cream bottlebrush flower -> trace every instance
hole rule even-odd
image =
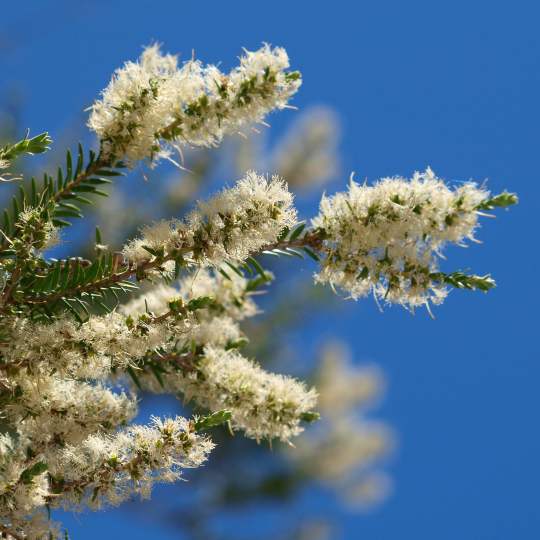
[[[66,447],[55,462],[50,464],[49,470],[54,483],[62,483],[63,493],[61,498],[53,500],[54,505],[66,507],[85,505],[97,508],[107,502],[115,506],[136,493],[145,499],[149,496],[154,482],[173,482],[180,477],[182,469],[199,467],[205,462],[214,445],[206,436],[198,434],[194,431],[193,423],[181,417],[162,420],[154,418],[150,426],[134,426],[113,436],[97,434],[91,435],[79,445]]]
[[[317,395],[314,389],[309,389],[301,382],[290,377],[267,372],[253,362],[245,358],[235,350],[225,350],[219,347],[207,345],[202,356],[186,369],[180,364],[177,371],[172,371],[163,376],[163,386],[149,375],[145,379],[145,387],[153,391],[162,392],[181,393],[187,401],[192,400],[198,405],[211,411],[228,410],[232,413],[231,423],[234,429],[244,430],[246,436],[257,440],[278,438],[283,441],[288,441],[303,431],[301,423],[316,405]]]
[[[293,205],[293,195],[288,191],[287,186],[281,178],[274,176],[270,180],[250,170],[243,179],[239,180],[233,188],[226,189],[206,202],[199,202],[197,209],[188,216],[188,235],[193,246],[193,255],[195,259],[216,266],[226,261],[243,262],[252,254],[268,244],[275,242],[284,228],[293,226],[297,220],[297,215]]]
[[[297,90],[301,82],[298,72],[285,72],[289,65],[287,53],[281,48],[273,49],[266,45],[258,51],[245,53],[239,66],[228,75],[222,74],[214,65],[204,66],[199,62],[191,60],[178,69],[176,56],[162,55],[157,44],[145,50],[138,63],[129,62],[116,73],[100,100],[93,105],[88,125],[101,139],[103,157],[126,158],[130,164],[145,158],[151,159],[166,151],[163,140],[175,145],[190,144],[200,146],[215,146],[226,133],[236,132],[244,126],[259,122],[273,109],[285,107],[288,100]]]
[[[145,49],[138,63],[128,62],[121,68],[117,70],[107,88],[103,91],[102,98],[94,103],[88,125],[100,138],[103,156],[119,159],[124,157],[131,163],[152,156],[159,151],[159,145],[156,139],[156,133],[164,126],[163,121],[160,94],[163,88],[177,73],[177,60],[175,56],[161,54],[158,45],[153,45]]]
[[[149,312],[159,315],[167,311],[169,306],[169,302],[180,296],[179,291],[170,285],[160,284],[146,291],[119,307],[119,310],[122,314],[134,317],[144,313]]]
[[[33,477],[32,482],[20,482],[21,476],[28,466],[28,458],[22,445],[17,444],[15,438],[7,434],[0,434],[0,522],[4,514],[18,518],[23,518],[35,509],[45,504],[48,493],[48,487],[47,478],[43,471]]]
[[[159,134],[165,139],[180,144],[188,143],[198,146],[214,146],[220,142],[224,135],[238,132],[241,128],[262,122],[267,114],[275,109],[284,109],[291,96],[295,94],[301,84],[300,74],[296,72],[287,72],[289,61],[286,51],[282,48],[272,48],[267,44],[255,52],[245,50],[239,66],[226,75],[222,73],[214,66],[203,68],[198,66],[205,83],[205,92],[200,92],[196,99],[186,99],[180,91],[176,100],[177,104],[173,112],[174,121]],[[190,68],[193,63],[186,66]]]
[[[437,304],[443,301],[447,293],[445,287],[430,277],[438,269],[437,259],[447,241],[462,245],[467,238],[473,240],[478,218],[476,208],[490,194],[470,182],[452,190],[429,169],[422,173],[415,173],[410,181],[400,177],[382,179],[373,186],[359,185],[352,181],[348,191],[322,199],[319,214],[311,223],[323,234],[326,256],[316,277],[317,281],[341,288],[355,298],[364,296],[371,292],[377,297],[393,303],[399,303],[412,308],[432,302]]]
[[[138,265],[145,264],[151,257],[151,253],[144,247],[147,247],[155,251],[161,251],[168,252],[174,250],[181,241],[186,226],[177,220],[162,220],[150,225],[143,226],[140,230],[141,236],[131,241],[123,247],[123,256],[131,263]]]
[[[233,319],[239,321],[253,316],[260,312],[248,290],[249,280],[231,271],[228,275],[228,279],[219,273],[215,271],[207,269],[200,269],[192,275],[184,277],[180,282],[180,291],[183,297],[188,301],[194,298],[205,297],[205,296],[213,298],[223,311],[227,315]],[[272,275],[267,271],[268,278],[271,279]]]
[[[248,290],[249,280],[232,272],[228,279],[214,271],[202,268],[190,275],[184,276],[177,284],[178,288],[168,285],[161,284],[153,287],[120,307],[119,311],[126,315],[137,316],[148,311],[158,315],[165,313],[169,308],[169,303],[180,298],[187,303],[195,298],[210,297],[213,301],[213,305],[219,312],[237,321],[253,316],[259,312],[258,308]]]
[[[283,229],[294,225],[298,219],[293,204],[293,197],[283,180],[275,176],[270,180],[251,171],[232,188],[227,189],[205,202],[199,202],[196,210],[190,213],[185,222],[172,221],[159,223],[143,229],[141,238],[133,240],[124,247],[123,254],[130,263],[140,265],[150,260],[153,255],[143,246],[148,246],[154,251],[160,251],[166,256],[176,251],[190,255],[198,265],[209,265],[218,266],[227,261],[236,263],[245,261],[251,254],[276,241]]]
[[[99,379],[108,377],[112,368],[126,368],[134,358],[138,357],[145,351],[161,345],[169,336],[165,325],[156,324],[150,325],[142,332],[136,327],[129,329],[126,323],[126,317],[117,312],[113,312],[107,315],[91,317],[85,324],[80,325],[66,317],[47,325],[34,323],[26,319],[15,319],[9,328],[10,340],[2,343],[0,347],[7,363],[18,369],[24,368],[30,373],[47,373],[56,372],[70,377]]]
[[[11,424],[16,425],[19,435],[33,450],[45,453],[50,445],[56,449],[67,444],[77,444],[92,433],[108,431],[127,424],[135,416],[137,409],[135,400],[122,393],[116,393],[104,386],[50,376],[28,377],[27,373],[22,373],[14,380],[18,388],[18,398],[4,408],[5,417]]]

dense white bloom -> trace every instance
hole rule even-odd
[[[121,68],[116,71],[110,83],[103,92],[102,99],[94,103],[88,124],[90,128],[96,132],[102,142],[102,150],[105,155],[113,154],[117,158],[125,157],[132,163],[151,156],[159,150],[155,134],[164,126],[162,114],[160,95],[167,83],[177,72],[177,58],[170,55],[162,55],[157,45],[152,45],[144,51],[138,63],[128,62]]]
[[[174,419],[161,420],[155,417],[150,426],[134,426],[113,436],[95,434],[90,436],[79,445],[66,447],[50,469],[51,475],[57,482],[61,481],[64,489],[64,498],[56,503],[65,506],[87,504],[92,507],[99,507],[105,502],[116,505],[136,493],[145,498],[149,496],[154,482],[173,482],[181,476],[181,469],[201,466],[214,446],[208,438],[195,432],[191,422],[179,416]]]
[[[226,409],[232,412],[231,424],[233,428],[243,430],[247,436],[256,440],[278,438],[284,441],[288,441],[303,431],[301,423],[305,414],[309,413],[315,408],[317,396],[315,390],[306,388],[305,384],[290,377],[267,372],[253,362],[245,358],[235,350],[227,350],[209,345],[205,347],[203,356],[189,369],[180,368],[175,372],[168,373],[162,386],[149,375],[145,380],[145,386],[156,392],[180,392],[187,401],[192,400],[200,406],[213,411]]]
[[[160,314],[167,311],[169,302],[179,296],[179,291],[175,288],[171,286],[163,284],[159,284],[122,305],[119,309],[125,315],[137,316],[148,311],[153,313]]]
[[[5,511],[12,511],[17,516],[22,517],[45,503],[45,498],[48,492],[47,480],[44,474],[35,475],[32,482],[18,482],[28,464],[27,458],[13,437],[7,434],[0,434],[0,518]]]
[[[28,377],[25,372],[15,379],[18,386],[19,398],[5,407],[5,417],[17,427],[21,438],[36,451],[46,453],[49,445],[57,448],[66,444],[77,444],[88,435],[96,432],[107,431],[128,423],[136,415],[136,402],[123,393],[116,393],[106,387],[68,379],[62,379],[55,376]]]
[[[137,327],[130,329],[126,323],[126,317],[116,311],[101,317],[95,316],[81,326],[67,317],[59,319],[53,323],[46,325],[34,323],[26,319],[15,319],[9,329],[11,337],[10,341],[2,344],[1,349],[7,360],[14,366],[23,367],[29,372],[39,374],[53,371],[74,377],[98,379],[108,377],[112,368],[126,368],[132,359],[147,350],[160,346],[167,338],[168,334],[165,325],[151,325],[145,328],[145,332],[141,333]]]
[[[203,268],[185,276],[177,283],[177,288],[169,285],[160,284],[151,288],[119,308],[124,315],[136,316],[148,311],[159,315],[169,310],[169,303],[174,300],[181,299],[186,303],[194,299],[205,297],[211,298],[219,312],[237,321],[256,315],[259,311],[248,289],[249,280],[233,272],[226,278],[217,272]],[[211,316],[215,316],[214,312]]]
[[[239,131],[242,127],[261,121],[271,110],[283,108],[301,84],[298,72],[288,73],[289,61],[284,49],[265,46],[254,52],[245,51],[239,66],[226,75],[213,65],[205,66],[192,59],[178,69],[176,56],[162,55],[157,44],[145,49],[138,63],[128,62],[116,72],[101,99],[93,105],[88,125],[100,136],[104,157],[126,158],[131,163],[166,152],[161,141],[202,146],[217,145],[225,134]]]
[[[251,171],[233,187],[224,190],[207,201],[201,201],[184,222],[173,221],[161,222],[145,228],[141,231],[141,237],[132,241],[125,246],[123,252],[129,262],[140,265],[151,259],[152,255],[144,246],[150,247],[154,251],[160,251],[166,255],[178,251],[191,255],[192,260],[198,264],[218,266],[227,261],[236,263],[245,261],[251,254],[276,241],[282,230],[295,224],[297,220],[296,211],[293,206],[293,197],[283,180],[275,176],[270,180]]]
[[[411,307],[426,304],[430,301],[436,304],[442,302],[447,290],[430,275],[438,270],[437,258],[447,241],[462,245],[467,238],[473,240],[478,217],[476,207],[490,194],[470,182],[452,190],[429,169],[424,173],[415,173],[411,181],[400,177],[382,179],[373,186],[359,185],[352,181],[348,191],[321,199],[320,214],[313,220],[313,226],[323,231],[327,255],[315,280],[342,288],[355,299],[373,292],[376,297]]]
[[[139,265],[147,261],[151,258],[151,253],[145,247],[155,250],[163,249],[168,251],[174,249],[182,236],[184,228],[183,224],[177,220],[161,220],[161,221],[148,225],[143,226],[140,230],[141,237],[131,241],[123,247],[123,253],[126,259],[130,262]]]
[[[226,260],[237,262],[244,261],[250,254],[275,241],[284,228],[294,225],[298,219],[293,204],[293,195],[288,191],[287,186],[281,178],[274,176],[269,180],[251,171],[232,188],[224,190],[206,202],[200,202],[196,211],[190,214],[188,220],[193,236],[193,243],[197,250],[194,254],[196,258],[201,258],[211,264],[218,264]]]
[[[248,290],[248,286],[249,280],[231,271],[228,275],[228,279],[219,273],[206,269],[200,269],[193,275],[185,277],[180,283],[180,291],[183,297],[187,300],[206,296],[213,298],[216,302],[226,314],[234,319],[239,321],[255,315],[259,312],[258,308]],[[270,273],[267,273],[270,279]]]

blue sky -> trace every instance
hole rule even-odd
[[[396,492],[383,507],[369,516],[343,515],[343,538],[438,540],[455,539],[532,539],[540,537],[540,514],[538,510],[540,437],[537,418],[540,407],[538,348],[538,255],[540,80],[539,6],[535,1],[433,1],[325,2],[256,2],[132,1],[29,0],[2,6],[0,29],[0,66],[4,92],[11,88],[23,91],[25,103],[23,122],[34,133],[48,129],[54,136],[83,121],[82,109],[90,104],[116,67],[139,54],[141,46],[157,39],[166,50],[190,57],[192,48],[202,60],[232,66],[243,46],[254,49],[263,41],[287,47],[294,67],[303,71],[304,84],[294,103],[300,107],[323,103],[336,109],[343,122],[343,186],[350,170],[371,180],[387,175],[408,175],[429,165],[447,180],[487,179],[493,192],[507,188],[520,194],[521,205],[485,223],[479,235],[485,244],[450,252],[452,267],[493,274],[500,286],[487,296],[456,291],[436,313],[435,321],[422,312],[413,317],[403,310],[391,309],[380,314],[371,302],[349,303],[340,321],[315,320],[310,340],[314,348],[326,333],[347,338],[358,358],[376,361],[386,370],[390,390],[380,414],[399,431],[400,448],[392,468]],[[75,521],[71,528],[75,539],[93,538],[106,522],[121,528],[132,539],[147,537],[149,530],[139,523],[134,527],[126,514],[108,515]],[[276,131],[295,113],[287,112],[271,121]],[[165,530],[162,538],[175,537]]]

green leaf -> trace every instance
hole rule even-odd
[[[215,301],[214,298],[207,296],[195,298],[189,301],[186,307],[187,307],[188,311],[194,311],[205,308],[215,305]]]
[[[25,153],[30,155],[43,153],[49,149],[52,142],[52,140],[47,132],[45,132],[31,138],[28,138],[28,133],[23,140],[11,145],[7,145],[0,149],[0,159],[10,161]]]
[[[299,416],[301,420],[306,422],[311,423],[320,419],[320,414],[317,412],[313,411],[310,411],[303,413]]]
[[[457,271],[450,274],[447,274],[440,272],[430,274],[430,278],[434,281],[450,285],[456,288],[474,290],[480,290],[484,292],[488,291],[496,286],[496,282],[492,279],[490,275],[479,276],[475,275],[468,275],[460,271]]]
[[[516,194],[507,192],[502,193],[484,201],[477,206],[475,210],[491,210],[497,207],[507,207],[518,203],[518,198]]]
[[[202,430],[207,429],[221,425],[229,421],[232,417],[231,412],[226,410],[222,410],[210,414],[210,415],[195,419],[195,430],[198,431]]]
[[[301,223],[291,234],[289,240],[292,241],[293,241],[298,238],[303,231],[305,229],[306,225],[305,223]]]
[[[305,245],[302,249],[307,255],[317,262],[321,261],[319,255],[314,252],[313,250],[306,246]]]
[[[134,370],[130,365],[126,370],[139,390],[142,390],[142,386],[139,379]]]
[[[244,277],[242,273],[236,266],[231,263],[226,261],[227,266],[231,268],[235,273],[241,277]]]
[[[41,461],[36,463],[22,472],[20,476],[20,480],[25,484],[30,484],[35,476],[37,476],[43,473],[48,469],[48,465],[44,462]]]
[[[266,278],[266,274],[265,271],[258,261],[252,257],[248,257],[247,262],[253,266],[260,275],[262,277]]]
[[[286,252],[295,256],[301,259],[304,259],[304,257],[302,253],[298,250],[294,248],[287,247],[285,250]]]

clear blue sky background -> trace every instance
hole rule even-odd
[[[294,66],[304,73],[304,85],[294,103],[301,107],[317,103],[329,104],[339,112],[344,124],[343,153],[345,157],[343,185],[350,169],[371,180],[384,175],[407,174],[430,165],[438,174],[450,180],[487,179],[494,192],[506,188],[519,192],[521,205],[485,223],[480,235],[485,245],[451,252],[452,267],[469,267],[478,273],[493,272],[500,286],[488,296],[454,292],[433,321],[420,312],[415,317],[395,308],[380,314],[370,302],[350,303],[341,322],[331,321],[332,331],[350,340],[357,356],[377,361],[387,372],[390,388],[381,415],[397,428],[401,442],[392,471],[396,485],[395,495],[380,510],[366,517],[343,515],[344,538],[437,540],[472,539],[540,539],[540,468],[538,326],[538,266],[540,71],[539,6],[534,1],[417,1],[247,2],[30,0],[3,3],[0,24],[0,70],[3,84],[15,83],[25,92],[25,123],[34,133],[46,129],[57,135],[92,101],[115,67],[139,54],[141,46],[154,39],[163,42],[167,50],[189,57],[193,48],[203,60],[231,65],[243,46],[254,49],[264,40],[288,48]],[[135,539],[150,537],[150,528],[121,514],[110,514],[74,522],[71,533],[80,540],[97,536],[107,522],[122,528],[116,537]],[[314,344],[328,324],[315,324]],[[175,538],[172,531],[163,531],[163,538]],[[282,118],[271,122],[279,129]]]

